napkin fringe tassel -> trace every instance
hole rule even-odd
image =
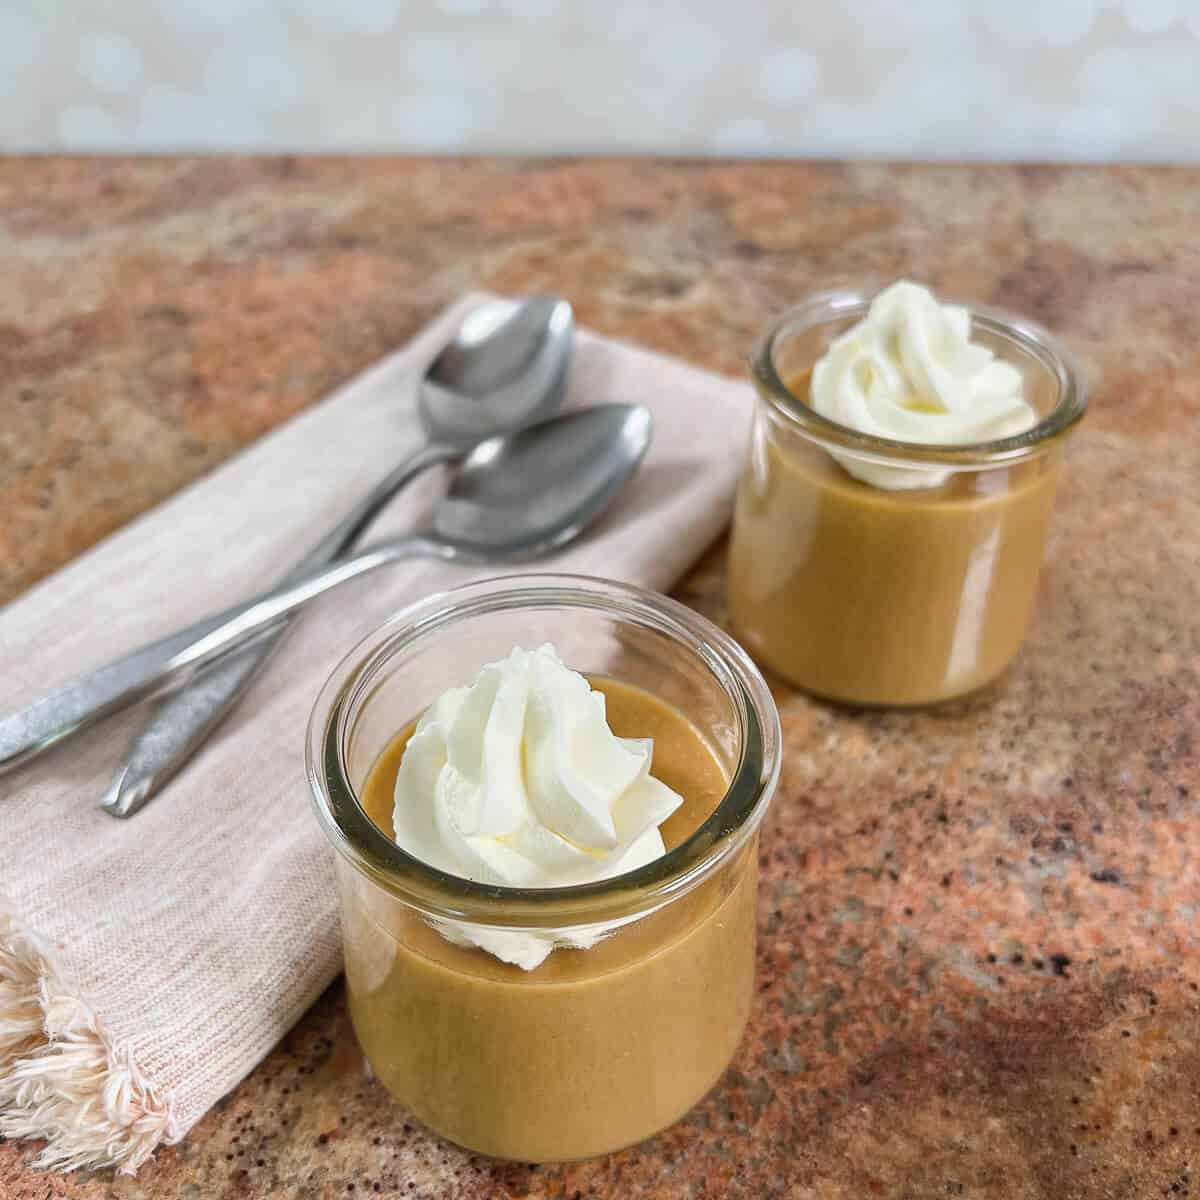
[[[92,1009],[67,987],[33,934],[23,929],[0,902],[0,1135],[10,1139],[44,1139],[46,1143],[34,1166],[64,1170],[86,1167],[116,1166],[124,1174],[134,1174],[161,1142],[179,1140],[171,1103],[148,1082],[128,1051],[115,1044]]]

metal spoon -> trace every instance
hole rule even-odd
[[[470,313],[430,366],[418,391],[418,412],[428,443],[377,484],[280,582],[333,560],[347,551],[393,496],[419,473],[436,464],[452,460],[481,439],[521,427],[555,412],[562,401],[575,324],[569,303],[559,298],[540,295],[516,304],[506,300],[487,302]],[[199,749],[245,691],[281,640],[291,619],[283,619],[274,635],[218,662],[158,706],[132,744],[123,765],[100,804],[110,814],[123,818],[141,809]]]
[[[227,610],[144,647],[59,688],[31,706],[0,721],[0,768],[11,767],[105,714],[141,698],[181,672],[189,672],[236,646],[269,632],[278,619],[338,585],[384,565],[412,557],[429,556],[452,562],[522,561],[546,554],[572,540],[605,509],[634,471],[648,449],[651,436],[651,414],[641,406],[607,405],[585,409],[481,442],[469,454],[434,512],[430,532],[380,542],[330,565],[310,571],[252,601]]]

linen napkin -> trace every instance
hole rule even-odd
[[[335,663],[364,635],[412,599],[499,571],[417,562],[386,569],[335,591],[305,610],[286,642],[204,750],[144,812],[127,822],[112,819],[95,806],[146,711],[126,712],[0,780],[0,1135],[46,1139],[38,1164],[61,1168],[112,1165],[132,1174],[160,1142],[175,1141],[260,1061],[340,970],[340,953],[331,850],[312,813],[303,764],[304,733],[315,695]],[[0,711],[13,711],[61,681],[271,584],[366,488],[421,442],[414,397],[421,373],[479,297],[466,297],[442,314],[411,343],[0,611]],[[654,412],[655,442],[636,479],[591,534],[537,568],[584,572],[660,588],[669,586],[725,525],[752,407],[748,387],[637,347],[579,331],[566,407],[610,401],[643,403]],[[443,486],[435,471],[393,503],[370,536],[409,529]]]

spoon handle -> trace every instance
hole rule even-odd
[[[433,556],[449,560],[460,556],[452,545],[421,535],[380,542],[354,555],[294,576],[291,581],[248,602],[233,607],[143,647],[58,688],[25,709],[0,720],[0,772],[16,766],[102,716],[160,690],[185,673],[191,673],[231,649],[271,634],[278,620],[314,598],[369,571],[408,557]]]
[[[197,752],[261,670],[267,658],[275,651],[294,618],[285,618],[260,641],[244,649],[229,652],[196,679],[175,690],[158,705],[133,742],[118,773],[101,801],[101,807],[113,817],[126,818],[141,810],[182,767]]]
[[[375,485],[340,521],[321,538],[281,581],[286,582],[309,569],[329,563],[343,555],[393,496],[419,474],[434,466],[453,462],[467,453],[464,449],[440,443],[429,443],[419,449]]]
[[[294,617],[281,619],[274,630],[251,647],[228,653],[202,673],[197,680],[177,689],[158,705],[130,747],[120,771],[101,801],[101,807],[115,817],[128,817],[141,810],[195,754],[257,676],[265,661],[277,648]],[[326,564],[343,555],[393,496],[422,471],[461,456],[460,450],[436,443],[422,447],[377,484],[303,557],[281,582],[288,582],[299,572]]]

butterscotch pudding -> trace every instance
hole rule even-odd
[[[848,291],[819,295],[794,311],[759,345],[752,367],[760,402],[736,502],[728,580],[731,619],[754,655],[796,684],[824,697],[857,704],[904,705],[938,702],[972,691],[994,679],[1013,659],[1028,629],[1059,470],[1063,440],[1085,412],[1084,385],[1069,356],[1047,333],[1028,322],[984,309],[944,304],[921,286],[901,282],[872,297]]]
[[[738,1044],[753,995],[758,828],[778,773],[778,723],[766,686],[736,644],[695,614],[659,597],[597,581],[535,576],[476,585],[426,601],[396,618],[354,652],[323,691],[310,729],[309,768],[319,815],[336,846],[350,1013],[361,1044],[381,1081],[420,1119],[450,1140],[487,1155],[536,1161],[572,1159],[611,1151],[648,1136],[679,1118],[718,1080]]]

